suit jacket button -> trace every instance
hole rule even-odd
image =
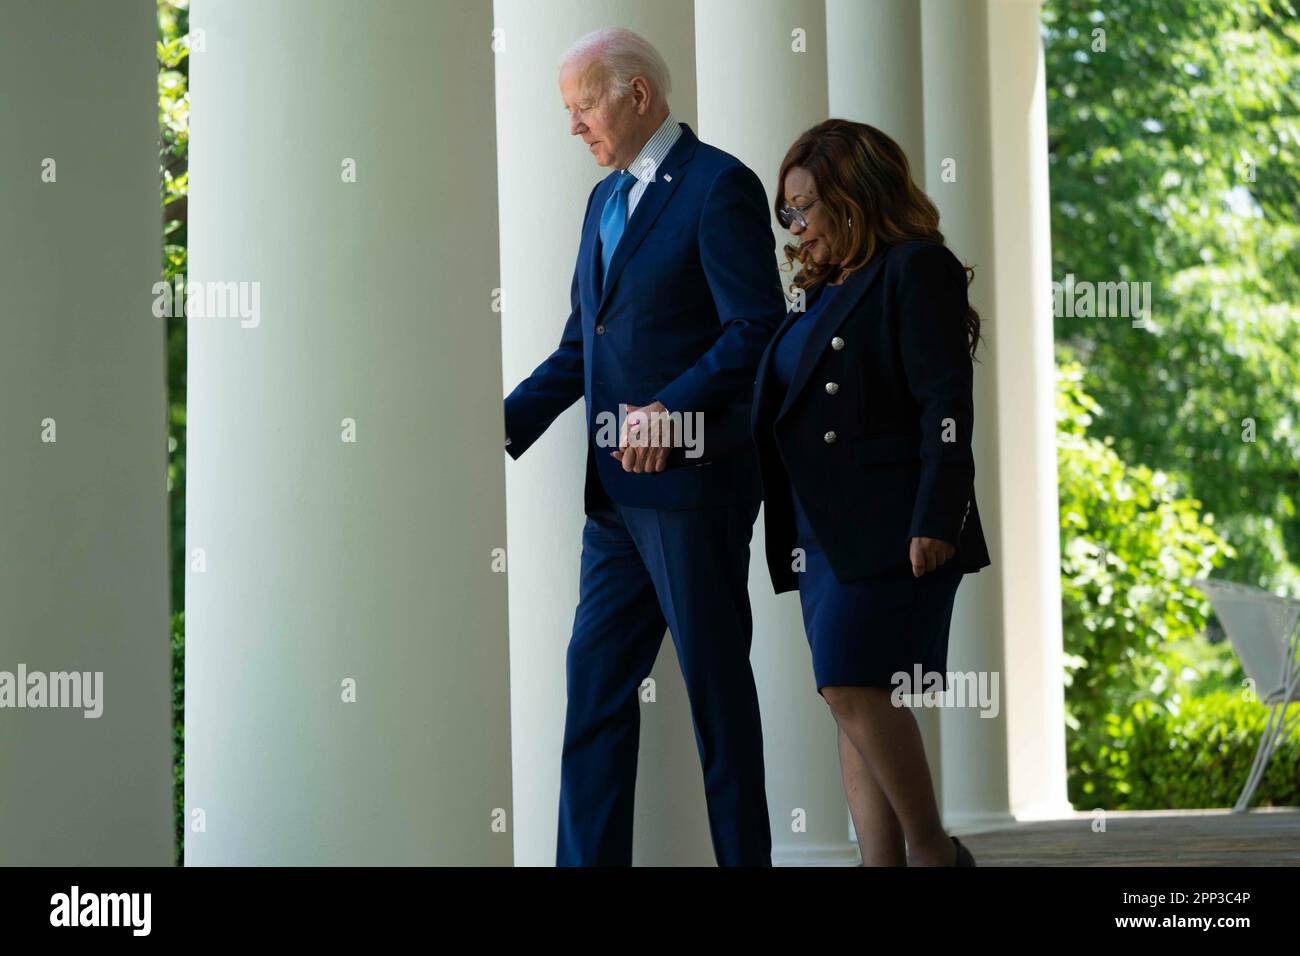
[[[839,385],[834,382],[827,382],[824,387],[828,395],[835,395],[839,390]]]
[[[835,431],[827,431],[824,436],[824,441],[828,444],[834,443],[837,437]]]
[[[597,335],[603,335],[605,331],[603,324],[596,325],[594,330]]]
[[[842,350],[845,344],[844,341],[840,336],[832,337],[831,344],[832,349],[837,350]]]

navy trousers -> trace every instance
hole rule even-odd
[[[669,511],[609,505],[590,511],[583,531],[580,596],[566,659],[568,696],[561,773],[557,866],[631,865],[633,813],[640,721],[639,687],[650,673],[667,627],[672,636],[688,693],[703,776],[713,848],[719,866],[771,866],[771,837],[765,789],[761,721],[749,655],[753,628],[747,588],[750,540],[758,505]]]

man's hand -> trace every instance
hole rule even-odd
[[[660,402],[656,401],[646,406],[627,406],[627,412],[620,435],[620,449],[611,452],[612,457],[620,461],[625,472],[662,472],[665,468],[669,453],[673,445],[673,429],[666,409]]]
[[[909,555],[914,577],[919,577],[928,572],[934,571],[949,560],[956,551],[955,547],[946,541],[925,537],[915,537],[910,540]]]

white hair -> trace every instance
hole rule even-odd
[[[625,95],[631,88],[632,78],[642,76],[650,87],[652,103],[662,102],[665,106],[672,87],[667,63],[654,46],[635,32],[622,27],[606,27],[591,32],[576,40],[559,60],[561,66],[590,58],[603,68],[604,92],[616,96]]]

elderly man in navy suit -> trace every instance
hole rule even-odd
[[[505,398],[506,451],[517,459],[574,400],[586,398],[587,464],[580,595],[567,656],[567,708],[561,772],[557,865],[630,865],[640,712],[638,688],[649,675],[667,627],[674,640],[690,701],[703,773],[713,847],[719,866],[771,866],[771,845],[758,700],[749,659],[752,624],[747,588],[750,541],[762,486],[748,424],[757,364],[785,311],[766,196],[758,176],[734,157],[704,143],[668,109],[669,77],[665,61],[649,43],[629,30],[609,28],[582,37],[561,60],[560,86],[573,135],[580,137],[598,165],[612,169],[588,198],[571,290],[571,309],[557,349]]]

